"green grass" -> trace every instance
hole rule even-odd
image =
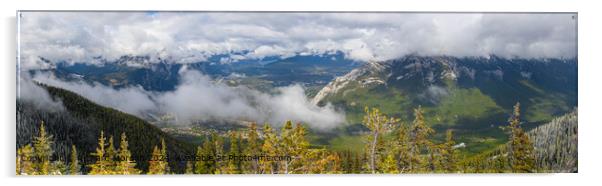
[[[348,122],[354,124],[362,122],[365,107],[378,108],[384,113],[388,115],[400,118],[408,118],[400,111],[405,111],[406,109],[411,107],[411,103],[407,96],[402,92],[396,89],[390,88],[392,89],[382,90],[385,88],[375,88],[373,89],[361,87],[358,85],[354,85],[349,88],[341,91],[336,95],[328,100],[338,106],[345,108]]]
[[[537,122],[539,123],[548,122],[554,118],[571,110],[570,104],[565,100],[569,100],[567,96],[562,94],[556,93],[547,93],[543,90],[529,81],[524,80],[519,82],[524,86],[537,93],[537,97],[530,98],[528,103],[529,105],[528,109],[525,110],[524,119],[529,122]]]
[[[439,124],[451,126],[456,125],[462,125],[461,120],[460,119],[476,121],[482,118],[486,118],[494,114],[501,113],[505,111],[493,101],[489,96],[485,95],[476,88],[464,89],[457,89],[453,88],[450,92],[448,96],[444,98],[438,106],[429,108],[430,107],[425,108],[427,115],[427,122],[431,124]],[[484,125],[488,125],[485,122]]]
[[[348,123],[361,123],[364,113],[364,107],[369,107],[378,108],[385,114],[399,118],[403,120],[410,121],[413,119],[412,110],[418,106],[412,96],[394,88],[387,89],[378,87],[372,89],[353,86],[348,87],[354,87],[339,92],[338,95],[332,97],[328,100],[338,106],[343,107],[346,111]],[[498,114],[503,113],[504,109],[497,105],[493,99],[481,92],[476,88],[466,89],[452,88],[449,92],[448,96],[441,100],[440,104],[433,106],[423,106],[427,118],[427,122],[433,125],[445,125],[452,126],[462,124],[458,122],[467,121],[477,121],[482,118],[486,118]]]
[[[258,90],[262,92],[268,92],[272,90],[274,88],[272,84],[274,82],[267,80],[266,80],[256,77],[244,77],[246,78],[235,79],[235,82],[237,82],[233,84],[229,84],[232,86],[241,85],[246,86],[253,89]]]
[[[344,136],[339,136],[331,140],[330,141],[330,149],[337,151],[349,151],[355,153],[360,153],[364,152],[365,142],[362,136],[358,136],[342,135]]]
[[[446,129],[454,128],[457,143],[465,142],[467,147],[461,151],[466,154],[471,155],[495,147],[504,142],[506,137],[501,130],[497,127],[505,122],[505,110],[501,107],[490,97],[484,94],[478,88],[463,89],[450,86],[448,96],[442,99],[438,105],[427,105],[423,106],[427,123],[432,126],[437,130],[437,134],[433,137],[435,141],[443,141]],[[399,118],[406,124],[410,124],[413,119],[412,110],[417,107],[414,97],[394,88],[375,87],[371,88],[365,88],[354,85],[349,87],[353,87],[341,91],[335,96],[328,99],[334,103],[345,108],[347,118],[350,123],[361,123],[364,115],[364,106],[378,108],[387,115]],[[350,150],[361,151],[364,145],[360,136],[343,135],[335,138],[329,141],[331,148],[338,150]]]
[[[457,131],[455,135],[455,140],[457,144],[464,142],[466,144],[466,148],[460,149],[459,152],[461,155],[465,155],[470,156],[492,149],[506,142],[508,137],[502,130],[497,127],[490,127],[492,128],[483,129],[474,131],[464,130]]]

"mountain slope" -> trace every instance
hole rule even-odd
[[[577,163],[578,155],[578,117],[577,108],[574,111],[563,116],[555,119],[549,123],[538,127],[532,130],[528,133],[533,142],[535,149],[537,167],[541,167],[546,170],[552,170],[549,172],[577,172],[578,162]]]
[[[351,109],[358,107],[363,111],[363,106],[388,106],[387,102],[396,101],[396,109],[404,109],[402,105],[415,106],[420,105],[429,107],[446,106],[446,101],[453,99],[459,99],[466,95],[471,98],[482,97],[479,103],[478,107],[488,107],[487,102],[493,102],[489,109],[502,111],[510,108],[515,102],[520,102],[527,107],[529,121],[537,122],[548,121],[554,116],[560,115],[569,111],[577,102],[577,63],[573,60],[544,60],[504,59],[493,56],[489,58],[478,58],[432,57],[409,56],[395,60],[369,63],[335,79],[326,86],[313,98],[312,102],[319,105],[331,102],[344,108]],[[357,103],[370,97],[383,95],[382,102],[369,102],[362,106]],[[364,98],[362,94],[356,92],[374,93]]]
[[[415,56],[411,55],[399,59],[368,63],[334,80],[317,93],[312,102],[319,105],[330,103],[346,112],[348,122],[356,125],[361,122],[365,106],[378,108],[386,114],[408,121],[413,120],[412,109],[422,105],[428,123],[438,130],[455,129],[459,142],[466,142],[469,154],[493,148],[506,142],[503,133],[498,127],[504,125],[510,113],[513,104],[520,101],[525,118],[524,126],[528,129],[550,121],[554,118],[568,112],[577,105],[577,62],[573,59],[507,59],[494,56],[486,57],[470,57],[460,58],[445,56]]]
[[[141,119],[114,109],[103,107],[84,98],[72,92],[63,89],[42,85],[53,98],[62,102],[64,109],[41,108],[28,101],[17,100],[17,147],[31,143],[32,137],[36,135],[41,121],[45,123],[47,129],[54,137],[55,158],[65,160],[69,157],[71,144],[75,144],[78,149],[79,156],[83,158],[85,164],[93,163],[94,159],[90,154],[98,146],[97,141],[101,130],[105,132],[105,136],[114,136],[115,144],[118,145],[120,134],[125,132],[128,138],[129,146],[132,156],[137,162],[137,168],[145,170],[148,165],[147,161],[155,145],[160,145],[161,138],[165,139],[168,151],[168,157],[175,159],[194,154],[194,146],[175,139],[165,133],[158,128]],[[169,161],[173,171],[183,172],[185,162]]]
[[[563,172],[578,172],[578,148],[578,116],[576,107],[573,111],[564,115],[554,119],[550,122],[542,125],[528,132],[530,139],[533,143],[534,148],[535,162],[537,168],[537,172],[550,172],[554,173]],[[459,164],[464,164],[466,168],[470,167],[470,170],[464,170],[470,172],[510,172],[511,169],[508,163],[508,143],[500,145],[493,150],[485,151],[464,160]]]

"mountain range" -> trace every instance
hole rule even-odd
[[[357,134],[366,130],[361,124],[365,106],[381,109],[385,114],[409,121],[413,120],[412,109],[419,107],[424,108],[427,121],[437,132],[452,129],[458,136],[458,141],[466,144],[467,154],[474,154],[497,146],[506,142],[506,137],[500,126],[504,126],[514,104],[520,102],[524,110],[523,127],[528,129],[536,127],[573,110],[577,105],[577,59],[534,59],[504,58],[493,55],[484,57],[425,56],[411,55],[396,59],[384,61],[359,62],[346,59],[342,52],[320,55],[300,55],[284,57],[271,57],[253,60],[229,61],[227,56],[214,56],[203,62],[181,64],[164,59],[152,59],[146,56],[123,56],[113,62],[99,58],[100,64],[58,62],[54,68],[41,71],[51,72],[55,77],[68,81],[84,81],[101,83],[117,89],[130,86],[139,86],[151,91],[169,91],[175,89],[180,80],[179,71],[184,68],[199,71],[209,76],[217,82],[222,82],[232,86],[244,86],[269,93],[277,87],[300,83],[306,88],[306,92],[312,103],[321,106],[331,104],[346,115],[347,124],[316,138],[322,144],[344,149],[358,148],[351,145],[360,140]],[[29,71],[34,74],[40,71]],[[436,138],[443,139],[443,135]]]
[[[286,57],[272,56],[259,59],[246,59],[233,62],[223,62],[231,58],[230,55],[215,55],[204,61],[189,63],[179,63],[170,59],[152,58],[148,56],[122,56],[118,59],[108,60],[101,57],[96,58],[97,63],[70,63],[62,61],[56,62],[51,69],[43,70],[52,72],[56,77],[67,80],[84,80],[88,82],[97,82],[117,88],[121,88],[129,86],[140,86],[149,91],[167,91],[174,90],[180,79],[179,73],[181,69],[196,70],[217,80],[223,79],[243,80],[243,84],[262,90],[266,90],[275,87],[296,84],[302,84],[308,86],[323,86],[336,76],[342,75],[359,66],[360,62],[346,59],[341,51],[329,54],[313,55],[298,55]],[[41,58],[41,60],[50,63],[47,59]],[[29,72],[34,74],[38,70]],[[260,88],[267,85],[267,88]]]
[[[510,114],[513,104],[520,102],[524,112],[523,127],[532,128],[547,122],[570,111],[577,106],[577,62],[573,59],[508,59],[495,56],[483,57],[469,57],[461,58],[445,56],[415,56],[411,55],[399,59],[367,63],[343,76],[336,78],[317,93],[312,102],[319,105],[329,103],[345,111],[350,125],[360,126],[365,107],[379,108],[386,114],[408,121],[413,120],[413,109],[419,107],[424,109],[428,123],[441,132],[452,128],[459,136],[459,141],[465,142],[470,153],[494,147],[505,142],[506,138],[500,126],[507,125],[506,121]]]

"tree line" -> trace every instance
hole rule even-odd
[[[421,107],[414,109],[414,120],[408,125],[396,118],[387,116],[375,108],[366,108],[362,124],[369,130],[364,134],[365,146],[363,153],[330,150],[324,147],[312,146],[307,138],[307,131],[301,123],[294,124],[288,120],[279,130],[268,124],[259,127],[255,122],[242,131],[229,131],[227,137],[215,134],[207,135],[192,157],[180,163],[185,163],[185,174],[331,174],[354,173],[390,174],[409,173],[448,173],[471,172],[490,172],[498,167],[498,172],[536,172],[533,144],[529,136],[520,126],[520,104],[517,103],[505,129],[508,133],[509,141],[493,162],[491,156],[479,155],[465,159],[458,158],[458,149],[454,140],[452,130],[446,130],[445,141],[438,143],[432,139],[436,131],[427,124]],[[88,164],[82,163],[75,145],[71,146],[71,155],[68,161],[62,160],[51,160],[52,152],[53,136],[47,133],[42,121],[39,132],[29,144],[17,148],[16,175],[55,175],[70,174],[109,175],[118,174],[122,175],[141,174],[176,174],[170,168],[169,162],[175,159],[168,157],[167,146],[164,139],[154,146],[148,160],[143,160],[133,157],[126,133],[121,133],[118,145],[114,144],[115,140],[112,136],[105,136],[104,131],[100,132],[96,149],[91,154],[94,158],[94,163]],[[148,168],[142,171],[137,164],[143,162],[148,163]],[[266,157],[287,157],[279,159],[270,159]],[[89,171],[83,171],[86,166]]]

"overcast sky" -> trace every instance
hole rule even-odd
[[[319,54],[342,50],[347,58],[362,61],[394,59],[411,53],[423,55],[486,56],[491,54],[507,57],[540,58],[576,57],[576,14],[445,14],[399,13],[260,13],[130,12],[22,12],[20,18],[20,55],[22,68],[45,68],[39,61],[38,56],[56,61],[93,62],[92,57],[99,56],[109,59],[113,59],[123,55],[150,55],[155,57],[170,58],[175,62],[184,63],[201,61],[212,55],[241,51],[250,51],[244,55],[232,57],[237,59],[252,58],[261,58],[267,56],[288,56],[296,54]]]

